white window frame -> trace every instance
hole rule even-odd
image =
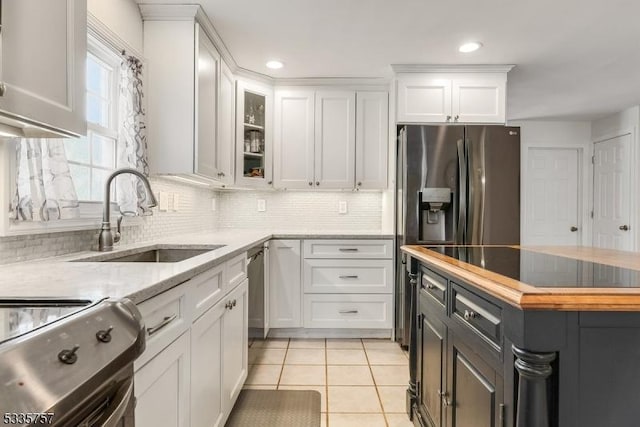
[[[88,201],[80,203],[80,217],[76,219],[70,219],[50,221],[12,221],[10,207],[14,194],[16,182],[16,140],[5,139],[0,142],[0,236],[17,236],[22,235],[77,231],[99,229],[102,219],[102,202],[94,202]],[[145,63],[142,54],[129,45],[89,13],[88,18],[88,51],[95,47],[116,57],[120,51],[125,50]],[[136,217],[127,219],[128,225],[140,224],[140,219]],[[115,118],[117,122],[117,96],[113,106],[116,110],[111,114],[116,114]],[[117,211],[117,205],[112,202],[111,207],[112,214]],[[112,90],[118,91],[118,84]],[[88,129],[93,125],[88,123]]]
[[[88,53],[94,56],[100,61],[113,68],[114,74],[112,77],[111,91],[110,96],[113,101],[110,106],[108,120],[109,128],[87,121],[87,138],[90,131],[99,135],[111,138],[117,141],[118,131],[118,103],[120,60],[119,54],[114,50],[99,41],[94,37],[89,35],[87,41],[87,49]],[[80,200],[80,217],[87,219],[100,219],[102,215],[102,201],[96,201]],[[114,169],[117,168],[117,147],[116,149],[114,163]],[[85,164],[69,161],[70,164],[78,164],[83,165]],[[111,209],[118,206],[112,202]],[[108,170],[105,168],[97,167],[96,169]],[[114,196],[111,200],[115,200]]]

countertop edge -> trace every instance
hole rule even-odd
[[[500,275],[429,250],[417,245],[407,245],[400,247],[402,251],[417,259],[429,263],[454,275],[459,277],[478,289],[510,305],[522,310],[573,311],[640,311],[640,288],[569,288],[537,287]]]

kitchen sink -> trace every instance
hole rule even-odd
[[[183,261],[196,256],[224,247],[226,245],[206,245],[208,246],[186,247],[164,247],[142,248],[137,251],[124,251],[124,254],[116,253],[102,254],[90,257],[74,260],[74,262],[133,262],[156,263],[171,263]]]

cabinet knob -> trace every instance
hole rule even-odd
[[[571,232],[575,232],[578,231],[578,227],[574,226],[571,226],[570,229]]]
[[[267,183],[268,185],[272,185],[273,182],[272,181],[268,181]]]
[[[452,117],[453,116],[447,115],[446,118],[446,122],[450,122]]]
[[[6,91],[6,87],[5,83],[1,82],[0,83],[0,97],[3,97],[5,95]]]
[[[458,122],[459,118],[459,115],[456,115],[454,119],[454,122]]]
[[[233,304],[232,301],[228,301],[225,305],[225,308],[231,310],[233,308]]]
[[[318,186],[320,185],[320,182],[318,181],[317,180],[315,184],[317,185],[315,186]]]
[[[628,231],[630,227],[627,225],[623,225],[618,228],[623,231]]]
[[[235,307],[237,303],[237,301],[235,298],[232,303],[232,306]]]
[[[362,182],[357,182],[357,186],[359,187],[362,186]]]
[[[477,315],[474,311],[468,310],[464,310],[464,319],[467,320],[474,319],[478,316]]]
[[[309,187],[310,186],[313,186],[313,182],[308,182]]]

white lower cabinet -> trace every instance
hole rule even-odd
[[[190,361],[189,332],[187,331],[169,345],[135,373],[135,395],[136,399],[135,416],[136,427],[188,427],[189,423]]]
[[[393,278],[392,241],[384,239],[348,239],[342,240],[316,239],[312,240],[275,240],[270,243],[270,289],[269,300],[271,328],[348,329],[392,329]]]
[[[223,320],[222,346],[223,350],[223,372],[222,377],[223,407],[227,417],[230,412],[241,390],[248,373],[248,280],[246,279],[232,292],[222,300],[230,307],[224,315]]]
[[[211,426],[215,427],[224,425],[224,411],[221,386],[223,365],[223,348],[222,344],[223,330],[223,315],[226,314],[225,301],[223,300],[209,310],[193,324],[191,331],[191,426]]]
[[[275,240],[270,243],[269,278],[269,316],[271,328],[294,328],[302,326],[301,307],[302,303],[301,268],[301,240]]]
[[[139,304],[146,326],[148,347],[135,363],[135,386],[137,402],[135,413],[136,427],[215,427],[224,425],[242,388],[248,372],[248,280],[246,276],[246,252],[207,271],[180,285]],[[228,279],[227,289],[222,291]]]
[[[248,363],[248,323],[247,298],[248,282],[246,278],[236,289],[211,308],[193,324],[191,331],[191,427],[223,426],[228,416],[247,376]]]

